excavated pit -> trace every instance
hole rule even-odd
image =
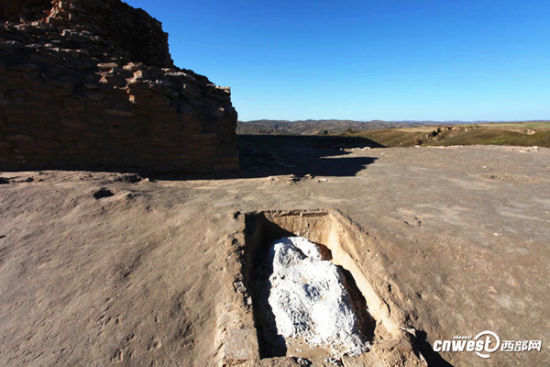
[[[357,251],[368,251],[360,236],[354,232],[360,229],[351,226],[339,212],[333,210],[293,211],[288,212],[268,211],[245,214],[245,240],[243,268],[243,281],[251,295],[254,320],[257,333],[260,358],[284,357],[307,358],[311,360],[327,360],[335,357],[327,346],[312,346],[296,338],[286,339],[278,333],[273,312],[267,301],[269,293],[268,279],[273,270],[266,262],[271,244],[278,239],[295,236],[304,237],[318,246],[322,259],[327,260],[338,267],[340,273],[344,275],[343,284],[351,300],[351,307],[356,318],[360,336],[366,347],[363,351],[368,351],[370,345],[374,342],[376,335],[390,336],[399,333],[398,328],[384,309],[385,301],[380,298],[356,262],[354,256]]]
[[[385,254],[384,244],[335,209],[321,210],[281,210],[249,212],[242,216],[240,212],[234,212],[234,218],[242,224],[241,230],[229,235],[225,278],[233,283],[219,308],[217,341],[221,366],[277,366],[286,365],[345,366],[381,366],[426,367],[426,362],[419,347],[415,329],[409,322],[410,318],[400,305],[405,298],[386,270],[389,260]],[[344,299],[346,312],[340,312],[339,306],[323,308],[316,303],[321,297],[307,291],[325,282],[325,273],[316,271],[303,273],[300,261],[305,260],[307,270],[312,263],[319,262],[337,276],[336,288],[328,288],[327,298],[332,298],[331,289],[337,289],[337,303]],[[302,303],[284,295],[280,298],[291,302],[270,303],[270,289],[286,283],[287,279],[296,293],[289,294],[305,295],[309,302],[303,317],[293,306]],[[327,328],[322,317],[306,310],[318,310],[317,306],[326,311],[327,319],[342,320],[341,315],[355,315],[344,319],[354,323],[333,323],[345,327]],[[303,237],[313,244],[299,245],[292,243],[299,251],[295,252],[287,242],[270,249],[276,240],[288,241],[287,237]],[[298,265],[299,269],[281,273],[281,267]],[[335,331],[326,338],[325,330]],[[345,337],[350,329],[353,339]],[[285,319],[279,315],[293,315]],[[270,305],[275,305],[276,316]]]

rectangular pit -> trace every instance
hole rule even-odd
[[[284,338],[278,334],[273,313],[267,301],[267,297],[269,293],[269,277],[272,271],[265,261],[272,243],[281,238],[298,236],[306,238],[317,245],[322,259],[333,262],[332,252],[325,244],[328,240],[320,236],[331,232],[328,227],[333,225],[327,214],[317,212],[313,213],[300,213],[303,215],[271,216],[264,212],[256,214],[248,214],[245,220],[246,226],[245,239],[246,243],[244,281],[250,291],[253,301],[254,319],[258,334],[260,358],[284,357],[288,355],[311,359],[317,359],[323,355],[329,359],[328,349],[317,347],[311,347],[306,343]],[[351,299],[351,308],[358,322],[358,332],[365,343],[371,343],[374,337],[375,321],[368,312],[365,299],[357,286],[352,274],[341,266],[337,265],[344,278],[343,284]],[[276,219],[286,218],[280,221]]]
[[[261,211],[248,213],[241,217],[244,221],[244,229],[241,237],[245,241],[232,240],[239,245],[234,250],[240,270],[233,282],[235,292],[243,295],[244,306],[232,313],[241,319],[237,328],[247,330],[249,340],[255,338],[247,347],[235,342],[231,344],[232,329],[226,332],[225,347],[229,354],[236,350],[247,348],[247,359],[222,358],[222,365],[229,366],[245,363],[264,366],[275,365],[283,359],[290,359],[322,366],[342,365],[346,366],[377,365],[391,365],[399,360],[406,360],[405,366],[421,365],[418,352],[414,351],[404,327],[406,316],[396,304],[394,295],[399,292],[384,273],[384,266],[379,260],[380,244],[337,210],[322,210]],[[322,258],[337,266],[344,275],[344,287],[350,295],[352,308],[365,342],[372,345],[369,350],[354,356],[343,355],[334,360],[327,348],[312,347],[305,343],[288,342],[273,330],[273,318],[266,317],[271,310],[265,308],[265,295],[258,286],[258,280],[265,276],[265,258],[272,243],[281,237],[303,237],[319,246]],[[225,323],[219,327],[227,328]]]

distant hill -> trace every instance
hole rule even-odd
[[[539,146],[550,147],[550,121],[490,122],[475,122],[447,121],[443,122],[433,121],[389,121],[375,120],[366,122],[345,120],[307,120],[297,121],[275,120],[257,120],[246,122],[238,122],[237,129],[237,135],[278,135],[313,136],[338,135],[366,139],[377,146],[384,147],[408,147],[418,145],[470,145],[475,144]]]
[[[360,132],[345,134],[347,136],[366,139],[385,147],[408,147],[418,145],[435,145],[439,146],[462,145],[509,145],[550,147],[550,122],[538,121],[536,122],[497,123],[459,124],[452,125],[412,127],[406,127],[394,129],[364,130]]]
[[[280,120],[257,120],[244,122],[240,121],[237,124],[237,134],[244,135],[331,135],[357,132],[367,130],[389,129],[407,127],[413,127],[435,125],[451,125],[461,123],[465,123],[460,121],[447,121],[443,122],[433,121],[386,121],[380,120],[362,121],[327,119],[328,120],[300,120],[296,121]]]

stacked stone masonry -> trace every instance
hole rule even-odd
[[[0,89],[0,170],[12,170],[54,168],[141,169],[163,172],[200,173],[238,170],[235,129],[237,114],[231,103],[229,88],[216,86],[205,77],[174,66],[168,51],[167,35],[162,30],[160,23],[141,10],[135,9],[117,0],[24,0],[9,2],[3,0],[0,4]]]

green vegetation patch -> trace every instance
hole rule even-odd
[[[348,135],[366,138],[386,147],[408,147],[416,145],[442,146],[459,145],[505,145],[550,147],[550,122],[542,122],[510,123],[476,124],[445,126],[433,126],[430,130],[425,127],[417,128],[407,128],[376,130],[367,130]]]

